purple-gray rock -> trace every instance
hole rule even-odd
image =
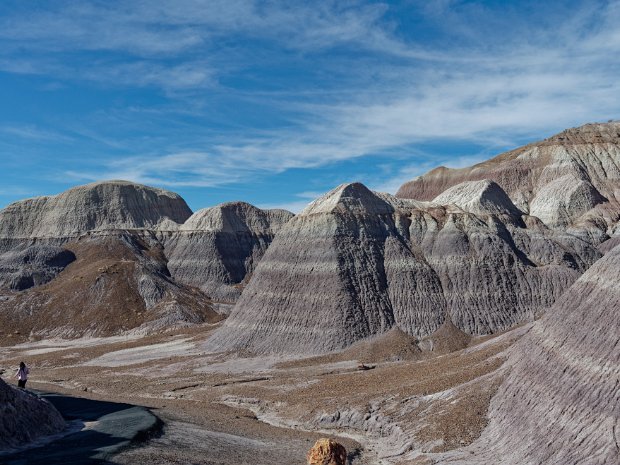
[[[32,245],[23,247],[17,247],[0,255],[0,288],[4,287],[20,291],[49,282],[69,264],[75,260],[73,252],[63,248],[51,245]]]
[[[601,124],[590,124],[566,130],[543,141],[527,145],[470,167],[455,169],[439,167],[404,184],[397,193],[397,197],[431,201],[452,187],[465,182],[489,180],[498,183],[521,211],[538,218],[549,227],[563,229],[599,243],[605,241],[613,234],[615,225],[620,218],[620,126],[619,121]]]
[[[601,254],[595,247],[579,238],[548,228],[535,218],[523,216],[497,184],[483,182],[467,188],[467,202],[461,202],[460,192],[450,197],[448,205],[408,201],[374,193],[359,183],[342,185],[312,203],[283,227],[274,239],[228,319],[208,342],[212,350],[247,349],[256,352],[287,352],[320,353],[343,348],[360,339],[387,331],[396,325],[414,337],[424,337],[438,329],[448,315],[457,328],[471,334],[485,334],[503,330],[532,318],[554,302]]]
[[[243,202],[231,202],[198,211],[175,231],[164,236],[165,253],[168,258],[168,268],[173,278],[179,282],[200,288],[215,300],[233,304],[241,293],[242,289],[278,231],[294,214],[284,210],[262,210]]]
[[[616,280],[620,274],[620,247],[615,247],[580,277],[512,349],[507,363],[511,370],[491,402],[488,425],[480,438],[464,451],[450,453],[438,463],[479,464],[500,463],[508,465],[539,464],[605,465],[619,462],[620,452],[620,290]]]
[[[21,291],[4,291],[0,304],[0,329],[4,343],[30,337],[59,337],[106,336],[131,332],[146,333],[199,323],[218,321],[221,317],[214,312],[206,295],[199,291],[175,282],[169,275],[161,245],[155,240],[148,241],[148,237],[128,231],[107,231],[81,237],[64,245],[75,258],[63,271],[47,282]]]
[[[186,203],[179,195],[172,192],[125,181],[104,181],[76,187],[57,195],[39,197],[15,202],[0,211],[0,241],[37,238],[64,239],[77,237],[89,231],[97,231],[127,229],[151,229],[166,220],[182,223],[189,218],[192,213]]]
[[[0,211],[0,290],[4,295],[0,302],[0,322],[8,329],[18,330],[23,337],[31,335],[72,337],[86,335],[107,335],[130,331],[149,332],[176,326],[219,320],[213,310],[222,311],[213,299],[233,304],[277,231],[293,214],[280,210],[262,210],[241,202],[229,203],[202,210],[193,215],[181,197],[174,193],[124,181],[108,181],[76,187],[58,195],[17,202]]]

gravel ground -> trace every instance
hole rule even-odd
[[[359,370],[355,352],[311,359],[254,358],[236,354],[206,354],[200,348],[214,326],[206,325],[153,336],[129,339],[105,338],[67,344],[53,341],[2,348],[0,352],[0,368],[11,369],[23,359],[31,366],[31,387],[70,395],[148,407],[164,422],[163,434],[108,458],[110,463],[193,464],[304,464],[306,453],[318,437],[332,436],[344,443],[354,465],[395,464],[417,451],[423,464],[424,457],[471,443],[485,426],[488,403],[504,373],[504,352],[526,329],[520,328],[497,337],[472,341],[466,349],[443,355],[426,354],[399,361],[388,361],[389,342],[382,338],[379,349],[364,347],[366,370]],[[394,350],[400,350],[404,341],[396,339]],[[381,354],[375,363],[367,356],[374,353]]]

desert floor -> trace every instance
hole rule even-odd
[[[163,426],[148,438],[134,443],[96,463],[135,464],[306,464],[305,455],[316,439],[327,436],[334,437],[346,446],[352,464],[433,464],[445,452],[471,443],[486,425],[486,414],[489,402],[505,375],[506,349],[530,328],[526,325],[495,337],[475,338],[459,351],[417,352],[400,346],[403,342],[381,338],[355,346],[343,352],[316,357],[253,356],[236,353],[205,353],[203,343],[218,325],[204,325],[199,327],[184,328],[157,335],[32,341],[0,347],[0,367],[7,382],[16,383],[10,378],[22,359],[32,368],[28,388],[92,400],[145,406],[163,422]]]

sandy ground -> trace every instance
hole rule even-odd
[[[473,340],[466,349],[446,354],[420,353],[401,361],[368,360],[368,347],[364,349],[366,370],[359,370],[355,351],[305,359],[278,357],[251,357],[240,354],[216,354],[204,352],[203,344],[215,326],[206,325],[153,336],[39,341],[0,348],[0,369],[5,369],[4,379],[8,381],[18,363],[23,360],[31,366],[30,387],[69,395],[149,407],[165,423],[161,435],[115,455],[108,463],[195,464],[305,464],[305,455],[317,437],[332,436],[346,445],[352,465],[374,464],[432,463],[434,455],[472,443],[485,426],[488,403],[505,374],[505,350],[527,330],[525,326],[496,337]],[[370,353],[389,353],[389,341],[382,340],[380,349]]]

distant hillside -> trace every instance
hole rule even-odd
[[[620,121],[601,124],[589,124],[576,128],[569,129],[547,139],[507,152],[489,160],[467,168],[455,169],[440,167],[404,184],[397,193],[397,197],[431,201],[448,189],[466,181],[491,180],[499,184],[520,210],[538,218],[550,227],[567,229],[572,232],[587,236],[588,240],[602,242],[615,232],[615,226],[620,218]]]
[[[192,213],[182,198],[176,193],[124,181],[106,181],[73,188],[58,195],[35,198],[17,202],[0,211],[0,340],[7,343],[28,337],[102,335],[118,334],[130,331],[147,332],[164,330],[175,326],[219,321],[221,308],[218,302],[234,303],[276,232],[293,214],[281,210],[265,211],[241,202],[229,203]]]

